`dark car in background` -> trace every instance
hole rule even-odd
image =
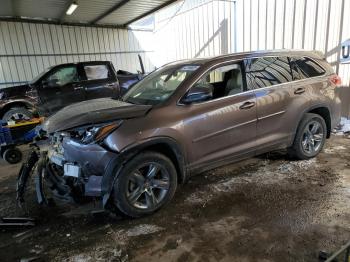
[[[98,61],[71,63],[57,65],[49,68],[40,74],[27,84],[23,85],[0,89],[0,119],[7,121],[14,121],[32,118],[37,112],[40,116],[48,116],[66,106],[74,103],[92,99],[107,97],[117,98],[121,96],[129,87],[143,78],[144,71],[141,59],[140,60],[142,72],[134,74],[126,71],[120,70],[116,72],[111,62],[107,61]]]
[[[38,153],[33,153],[25,168],[34,167],[35,161],[39,161],[37,172],[38,189],[45,188],[41,183],[50,185],[54,198],[77,202],[88,197],[100,197],[105,207],[117,210],[129,216],[138,217],[152,213],[168,203],[172,198],[179,182],[185,181],[188,176],[273,150],[287,148],[290,156],[297,159],[308,159],[316,156],[321,150],[331,131],[340,121],[341,105],[337,88],[340,84],[340,79],[322,56],[314,52],[288,50],[240,53],[204,59],[195,59],[171,63],[155,71],[133,86],[119,101],[103,98],[75,104],[62,109],[44,122]],[[27,181],[28,172],[21,175],[19,181]],[[39,192],[39,199],[45,199],[45,194]]]

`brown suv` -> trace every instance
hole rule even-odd
[[[259,52],[239,53],[211,58],[180,61],[163,66],[138,83],[125,94],[121,101],[110,99],[96,99],[69,106],[50,117],[44,125],[38,145],[40,149],[40,161],[37,168],[38,194],[40,202],[48,202],[48,194],[44,192],[45,184],[50,186],[52,197],[78,202],[87,197],[101,197],[104,207],[115,207],[124,214],[134,217],[150,214],[166,204],[172,199],[178,183],[185,181],[190,174],[198,173],[249,157],[280,148],[287,148],[290,155],[298,159],[307,159],[316,156],[321,150],[332,129],[340,122],[340,100],[335,89],[341,81],[320,53],[301,51],[267,51]],[[31,154],[31,168],[39,155],[38,151]],[[19,189],[26,175],[25,169],[19,183]]]

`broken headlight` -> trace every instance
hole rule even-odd
[[[122,121],[118,121],[120,122],[114,122],[106,125],[96,126],[92,126],[80,131],[80,136],[81,142],[85,144],[89,144],[94,142],[98,142],[102,140],[106,137],[117,128],[121,125]]]

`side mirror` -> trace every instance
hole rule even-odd
[[[212,99],[213,95],[213,87],[209,84],[196,84],[191,88],[187,94],[181,101],[182,103],[186,104],[190,104],[194,103],[203,102]]]

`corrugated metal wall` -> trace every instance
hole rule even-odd
[[[174,60],[198,57],[212,56],[234,52],[234,1],[188,0],[186,1],[181,1],[164,10],[157,12],[155,18],[155,29],[154,36],[156,45],[155,48],[155,64],[158,66]]]
[[[155,29],[153,33],[148,32],[101,28],[83,27],[73,27],[54,25],[0,22],[0,88],[10,84],[30,80],[47,66],[71,61],[94,60],[112,60],[117,69],[133,71],[139,69],[137,54],[141,53],[145,61],[147,71],[171,61],[188,58],[211,56],[242,51],[287,48],[320,50],[326,54],[327,59],[342,78],[344,86],[350,87],[350,64],[339,64],[341,42],[350,38],[350,17],[346,10],[350,10],[350,0],[188,0],[184,0],[160,11],[155,14]],[[350,98],[349,89],[345,88],[342,92],[344,110],[349,113],[349,104]]]
[[[336,73],[340,75],[342,79],[343,87],[339,89],[342,99],[343,115],[350,116],[350,64],[340,64],[341,43],[350,37],[350,17],[348,13],[350,10],[350,0],[245,0],[237,0],[237,36],[238,50],[243,51],[263,49],[279,49],[284,48],[314,50],[322,51],[326,56],[327,61],[332,65]]]
[[[112,61],[116,69],[121,69],[135,72],[140,69],[137,55],[140,54],[144,60],[146,71],[154,70],[149,57],[153,50],[144,48],[142,43],[138,42],[141,38],[146,44],[153,33],[140,31],[136,32],[128,30],[109,28],[71,26],[31,23],[7,22],[0,22],[0,88],[15,85],[32,79],[46,68],[53,65],[70,62],[98,60],[107,60]]]
[[[343,112],[349,112],[350,93],[348,88],[350,84],[350,64],[339,64],[341,50],[340,45],[342,41],[350,38],[350,0],[231,0],[184,0],[164,10],[159,11],[156,15],[156,26],[154,34],[156,45],[154,56],[154,64],[159,66],[170,61],[187,58],[211,56],[235,52],[255,50],[291,48],[296,49],[319,50],[326,54],[327,59],[342,78],[345,87],[341,90],[343,101]]]

